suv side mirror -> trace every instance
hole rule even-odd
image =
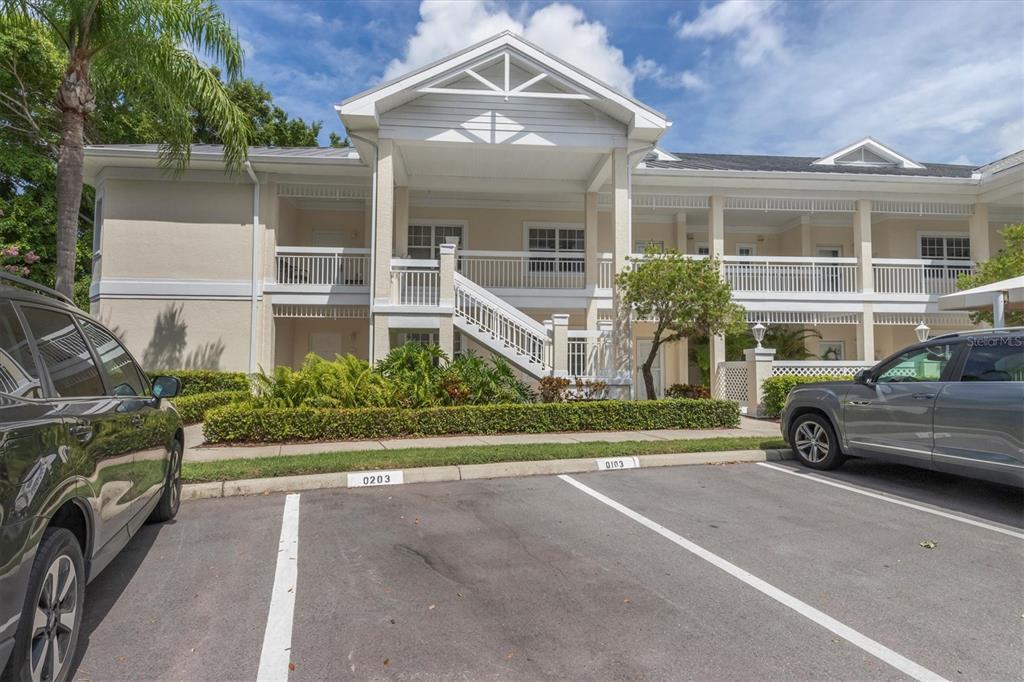
[[[181,382],[179,378],[170,376],[159,376],[154,379],[152,389],[153,396],[158,399],[168,398],[172,398],[178,395],[181,390]]]
[[[855,373],[853,380],[857,383],[865,385],[870,385],[872,382],[872,375],[870,369],[862,369]]]

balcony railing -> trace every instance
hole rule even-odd
[[[439,302],[440,275],[437,260],[392,259],[391,283],[392,303],[397,305],[408,306],[437,306]]]
[[[457,266],[459,273],[486,288],[534,289],[583,289],[586,283],[585,268],[585,258],[583,254],[557,254],[548,252],[484,251],[465,250],[458,253]]]
[[[925,259],[892,259],[874,258],[873,263],[874,288],[877,293],[888,294],[915,294],[930,295],[951,293],[957,291],[957,280],[960,275],[974,273],[974,264],[968,261],[929,260]]]
[[[369,249],[363,248],[305,247],[279,246],[276,250],[275,261],[276,283],[284,285],[341,286],[366,288],[369,281],[370,260]]]
[[[852,293],[857,291],[857,261],[853,258],[757,257],[724,256],[724,275],[734,291],[769,293],[777,292],[792,293]]]

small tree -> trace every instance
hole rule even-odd
[[[653,322],[654,328],[651,350],[641,367],[648,399],[656,399],[652,368],[662,344],[699,336],[712,336],[740,329],[744,326],[743,308],[733,301],[731,287],[721,278],[719,261],[715,259],[689,259],[675,252],[657,253],[649,250],[644,259],[631,259],[632,266],[617,276],[616,280],[622,291],[622,304],[632,307],[637,318]]]
[[[963,275],[958,278],[958,289],[963,290],[977,287],[1015,277],[1024,276],[1024,223],[1008,226],[999,232],[1004,240],[1004,247],[987,261],[980,263],[976,273],[972,275]],[[1024,325],[1024,312],[1006,312],[1005,321],[1006,326],[1017,326]],[[972,321],[976,324],[983,322],[993,324],[993,316],[991,311],[978,311],[971,314]]]

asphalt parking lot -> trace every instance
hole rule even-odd
[[[310,492],[187,502],[174,523],[146,527],[88,590],[76,679],[301,680],[376,679],[906,679],[1020,680],[1024,657],[1024,494],[1018,490],[890,465],[855,460],[833,474],[809,474],[794,463],[702,466]]]

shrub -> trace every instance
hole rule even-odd
[[[852,380],[851,376],[840,376],[816,375],[810,376],[788,375],[778,375],[766,379],[763,385],[763,399],[762,406],[765,416],[776,417],[781,413],[787,398],[792,389],[799,384],[814,383],[828,381],[843,381]]]
[[[677,384],[670,385],[665,392],[665,398],[683,398],[706,399],[711,397],[710,391],[708,387],[700,384]]]
[[[166,370],[146,372],[151,381],[155,376],[173,376],[178,378],[182,384],[181,396],[187,396],[222,391],[249,391],[249,381],[245,373],[237,372],[225,372],[209,370]]]
[[[300,370],[294,371],[286,367],[279,366],[269,375],[262,371],[253,377],[253,388],[256,402],[267,407],[360,407],[383,406],[391,404],[390,388],[381,375],[373,371],[368,363],[349,354],[329,361],[311,353],[307,355]]]
[[[449,405],[472,404],[528,403],[534,401],[536,397],[532,390],[518,378],[510,364],[501,357],[494,356],[488,361],[469,351],[449,362],[443,373],[441,381],[442,387],[446,391]],[[461,387],[465,392],[452,393],[456,386]]]
[[[565,401],[565,394],[569,387],[570,382],[566,377],[544,376],[538,382],[538,386],[542,403],[559,403]]]
[[[434,435],[514,433],[537,433],[570,431],[630,430],[733,427],[739,424],[739,407],[731,401],[678,399],[654,401],[625,401],[613,400],[571,403],[474,405],[420,409],[382,408],[332,409],[297,408],[266,408],[232,405],[213,409],[205,416],[204,433],[209,442],[277,442],[291,440],[342,440]]]
[[[235,403],[242,403],[252,398],[248,390],[243,391],[220,391],[181,396],[173,399],[172,402],[185,424],[193,424],[203,421],[206,411],[213,408]]]

